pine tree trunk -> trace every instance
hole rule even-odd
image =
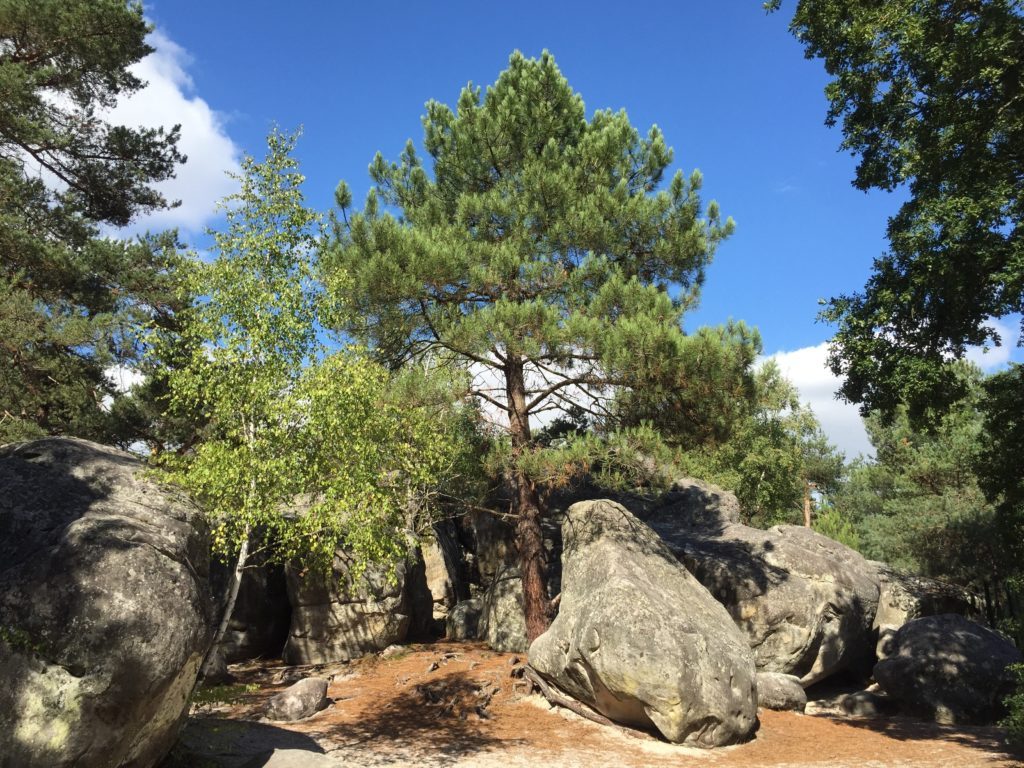
[[[546,566],[541,523],[542,512],[538,494],[534,485],[518,467],[517,460],[528,447],[531,438],[528,415],[526,411],[526,392],[523,363],[511,358],[505,369],[513,466],[509,469],[513,511],[516,516],[516,539],[524,596],[524,607],[527,641],[531,642],[546,631],[550,623],[550,602],[546,594],[545,579]]]
[[[804,522],[804,526],[808,528],[812,528],[812,519],[811,492],[812,484],[805,481],[804,486],[803,508]]]

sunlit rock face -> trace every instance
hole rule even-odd
[[[351,556],[342,549],[337,549],[330,574],[290,565],[286,568],[288,595],[292,608],[291,625],[283,654],[284,662],[294,665],[318,664],[353,659],[407,640],[412,621],[413,608],[409,593],[410,566],[404,562],[386,566],[369,566],[360,576],[354,576]]]
[[[876,569],[856,551],[805,527],[785,525],[762,530],[741,524],[738,504],[731,493],[696,481],[679,479],[670,493],[640,515],[692,573],[724,607],[746,636],[759,670],[796,675],[805,687],[849,668],[868,674],[874,659],[874,620],[879,598],[879,578]]]
[[[141,768],[155,765],[168,752],[187,713],[187,701],[212,634],[212,607],[208,584],[208,540],[198,509],[181,495],[163,488],[144,475],[141,461],[126,453],[82,440],[51,438],[0,447],[0,681],[0,764],[3,768],[123,766]]]
[[[873,624],[877,636],[876,655],[880,660],[890,655],[892,640],[896,632],[908,622],[916,618],[946,614],[955,614],[970,616],[975,613],[970,593],[964,588],[923,577],[901,573],[882,562],[870,561],[880,578],[880,594],[878,607]]]
[[[562,593],[559,613],[549,629],[529,646],[529,663],[542,675],[564,691],[617,722],[658,731],[671,742],[711,747],[735,743],[749,738],[756,726],[757,694],[754,662],[747,642],[726,611],[677,560],[655,533],[619,504],[604,499],[571,505],[562,527]]]

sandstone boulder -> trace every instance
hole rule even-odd
[[[738,742],[750,737],[756,725],[757,692],[753,659],[745,639],[722,606],[685,570],[655,534],[622,506],[604,499],[573,504],[563,524],[562,594],[559,614],[549,629],[529,647],[529,663],[557,687],[617,722],[644,728],[655,728],[670,741],[708,747]]]
[[[0,681],[0,767],[35,766],[89,768],[96,766],[152,767],[171,749],[187,711],[187,702],[211,638],[213,613],[208,581],[208,540],[199,510],[181,495],[164,488],[143,474],[141,461],[129,454],[82,440],[53,438],[0,447]]]
[[[438,524],[433,527],[434,536],[421,547],[424,561],[426,587],[430,594],[432,619],[442,627],[453,608],[468,596],[468,586],[463,579],[462,566],[463,555],[454,526]]]
[[[291,626],[283,654],[284,663],[293,665],[318,664],[350,660],[406,640],[411,623],[411,601],[407,593],[406,577],[410,567],[403,562],[388,568],[371,566],[357,579],[353,580],[350,555],[339,549],[335,555],[332,572],[328,574],[303,570],[290,564],[286,569],[289,600],[292,606]]]
[[[1006,667],[1024,661],[1021,652],[1007,639],[995,632],[959,615],[946,614],[912,620],[897,630],[891,641],[890,654],[873,668],[875,679],[904,712],[945,724],[983,724],[992,722],[999,717],[1003,700],[1013,689],[1014,680]]]
[[[266,710],[267,719],[278,721],[294,721],[306,718],[325,708],[329,703],[326,695],[328,687],[328,681],[323,678],[306,678],[295,683],[285,690],[272,697],[268,702]]]
[[[796,676],[773,672],[758,672],[757,677],[758,705],[766,709],[783,711],[788,710],[804,712],[807,704],[807,694]]]
[[[525,652],[528,646],[526,632],[522,582],[518,566],[507,565],[498,571],[490,585],[482,597],[482,608],[479,621],[479,635],[492,649],[502,652]]]
[[[446,639],[454,641],[476,640],[480,637],[479,630],[480,620],[483,608],[483,602],[481,598],[472,598],[459,603],[449,612],[446,622]]]
[[[912,619],[949,613],[970,616],[975,612],[969,593],[962,588],[928,578],[903,574],[883,563],[871,562],[879,575],[880,583],[879,602],[873,625],[877,637],[876,654],[880,660],[891,654],[892,639],[898,629]]]
[[[666,497],[664,503],[646,515],[644,520],[659,534],[689,571],[726,607],[738,627],[746,634],[759,670],[797,675],[805,687],[844,669],[853,668],[867,673],[873,660],[872,622],[878,602],[879,584],[877,573],[859,553],[805,527],[777,526],[765,531],[736,522],[738,505],[731,493],[695,482],[677,481],[675,490]]]

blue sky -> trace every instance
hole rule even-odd
[[[766,355],[775,355],[815,409],[833,440],[851,456],[868,448],[853,408],[831,401],[836,382],[823,368],[824,346],[832,331],[815,320],[819,299],[860,289],[868,276],[872,259],[883,251],[885,220],[899,206],[900,196],[852,189],[853,159],[838,151],[841,133],[824,125],[826,75],[819,60],[807,60],[786,27],[792,3],[767,16],[758,0],[629,4],[600,2],[486,4],[462,2],[377,3],[155,0],[145,3],[158,53],[139,68],[151,89],[120,109],[126,122],[183,122],[183,147],[192,160],[169,191],[185,205],[146,224],[181,226],[185,237],[199,243],[202,227],[215,222],[210,202],[230,189],[221,172],[236,166],[239,152],[262,155],[266,133],[274,125],[305,130],[297,152],[308,181],[309,204],[326,211],[338,180],[347,179],[359,201],[368,187],[367,166],[378,149],[389,159],[397,157],[408,137],[420,141],[423,104],[431,98],[453,104],[467,81],[486,86],[497,78],[514,49],[531,56],[550,49],[571,86],[582,94],[588,109],[623,108],[642,132],[656,122],[674,148],[677,168],[703,171],[705,200],[715,199],[737,222],[736,234],[722,245],[708,273],[701,307],[686,318],[687,329],[739,318],[760,328]],[[991,365],[1007,356],[1000,352],[983,359]]]

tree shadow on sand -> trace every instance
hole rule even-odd
[[[357,746],[374,748],[376,763],[383,764],[447,765],[454,759],[480,753],[497,752],[527,743],[522,739],[507,739],[488,734],[482,726],[483,720],[491,718],[487,708],[490,698],[497,690],[497,684],[472,677],[464,671],[452,671],[402,691],[396,695],[374,703],[363,711],[358,722],[330,727],[316,734],[344,748]]]
[[[946,741],[987,753],[994,760],[1019,761],[1024,765],[1024,750],[1016,749],[1008,744],[1005,730],[992,726],[974,726],[966,725],[948,726],[902,716],[870,718],[849,718],[842,721],[844,725],[876,733],[901,741]]]

